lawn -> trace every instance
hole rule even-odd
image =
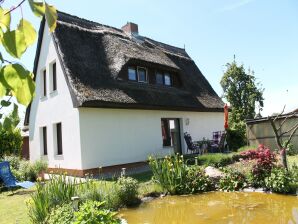
[[[21,189],[16,191],[13,195],[12,195],[11,191],[7,192],[0,193],[0,223],[12,224],[16,223],[20,224],[22,223],[27,224],[29,223],[29,219],[27,215],[27,209],[25,200],[26,201],[29,197],[30,199],[30,194],[33,190],[25,190]]]

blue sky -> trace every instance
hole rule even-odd
[[[219,83],[225,68],[225,64],[232,61],[235,53],[237,61],[254,70],[258,81],[264,86],[265,105],[263,115],[267,115],[281,110],[285,103],[288,111],[298,108],[298,0],[187,0],[182,1],[174,0],[111,0],[107,1],[89,0],[82,1],[76,0],[47,0],[59,10],[91,20],[119,28],[128,21],[139,24],[139,34],[179,47],[184,47],[218,94],[223,94]],[[32,69],[36,46],[34,46],[26,52],[21,61],[28,69]],[[37,30],[39,26],[39,20],[33,16],[26,3],[22,9],[24,17],[32,21]],[[21,15],[20,10],[16,10],[13,15],[15,24]],[[14,1],[6,1],[5,6],[9,4]]]

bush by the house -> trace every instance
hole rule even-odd
[[[271,174],[265,179],[265,184],[266,188],[274,192],[279,193],[287,193],[291,192],[292,188],[292,183],[293,179],[290,172],[289,172],[284,168],[280,167],[276,167],[271,170]]]
[[[241,173],[237,171],[229,169],[224,169],[224,171],[225,175],[220,179],[219,184],[219,188],[220,190],[229,191],[236,191],[242,189],[247,186],[246,180],[245,176]]]
[[[289,143],[287,147],[287,155],[291,156],[298,155],[298,147],[296,147],[291,143]]]
[[[11,170],[16,179],[20,181],[27,181],[25,180],[32,181],[36,181],[38,175],[46,170],[48,166],[47,162],[43,160],[38,160],[32,163],[30,161],[22,159],[18,156],[12,155],[10,156],[6,156],[5,155],[4,160],[9,162]]]
[[[127,177],[123,176],[117,180],[117,183],[119,187],[118,192],[119,198],[122,204],[126,206],[132,206],[137,204],[141,201],[138,198],[138,188],[139,186],[138,181],[131,177]]]
[[[246,138],[245,131],[242,130],[242,128],[238,129],[227,129],[227,135],[226,137],[228,146],[231,151],[238,151],[236,150],[243,146],[246,145]],[[244,126],[245,128],[245,125]]]
[[[19,129],[15,129],[14,131],[7,131],[3,129],[1,129],[0,132],[0,158],[6,155],[19,155],[22,145],[22,138],[21,133]]]

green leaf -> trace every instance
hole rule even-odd
[[[3,29],[9,30],[10,29],[10,25],[11,19],[10,13],[8,13],[7,12],[9,11],[7,10],[2,9],[2,7],[0,7],[0,27]],[[6,13],[7,13],[8,14],[4,14]]]
[[[46,3],[45,2],[46,7],[45,8],[45,14],[48,26],[49,26],[50,30],[50,32],[53,32],[55,29],[56,28],[57,14],[56,8],[53,6],[51,6]]]
[[[34,28],[30,22],[24,19],[21,19],[19,24],[18,26],[18,30],[23,33],[24,37],[27,47],[35,42],[37,34]]]
[[[2,43],[7,52],[12,56],[16,58],[21,58],[22,54],[26,51],[27,47],[25,40],[24,35],[21,31],[17,30],[13,30],[15,31],[8,31],[3,34]]]
[[[35,88],[35,84],[33,80],[33,75],[32,73],[28,71],[19,64],[11,64],[6,66],[5,66],[1,69],[1,73],[0,76],[3,77],[3,82],[7,88],[11,89],[12,90],[12,94],[16,97],[18,102],[26,106],[31,102],[34,96]]]
[[[2,82],[1,77],[0,79],[0,98],[6,95],[6,88]]]
[[[11,102],[3,100],[0,102],[1,106],[6,107],[10,106],[11,104]]]
[[[36,16],[41,17],[45,14],[45,6],[44,2],[36,2],[33,0],[28,0],[28,2],[32,11]]]

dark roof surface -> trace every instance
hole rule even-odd
[[[54,41],[65,75],[72,97],[74,107],[103,107],[126,108],[136,108],[155,109],[197,111],[223,111],[223,103],[196,65],[184,49],[172,46],[141,36],[132,36],[119,29],[93,22],[64,13],[58,12],[57,26],[53,36]],[[132,60],[146,62],[153,66],[162,66],[178,73],[183,84],[182,88],[156,86],[148,84],[133,83],[123,82],[118,79],[118,75],[123,66]],[[40,33],[34,68],[36,72],[40,50],[42,35],[42,31]],[[44,23],[44,19],[40,28],[43,29]]]

